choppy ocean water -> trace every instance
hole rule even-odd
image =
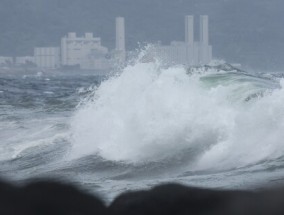
[[[131,189],[147,188],[159,183],[176,182],[195,186],[225,188],[253,188],[269,184],[283,183],[284,175],[284,86],[283,74],[269,72],[258,74],[229,69],[201,67],[189,71],[180,66],[165,68],[154,62],[145,63],[137,62],[128,66],[116,75],[106,77],[89,74],[46,73],[33,75],[11,74],[0,74],[0,175],[14,181],[21,181],[31,178],[51,177],[76,183],[88,190],[102,194],[106,199],[110,199],[119,193]]]

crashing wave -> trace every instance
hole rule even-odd
[[[284,154],[284,147],[280,147],[284,136],[283,132],[284,118],[283,111],[284,92],[282,88],[284,83],[247,73],[228,64],[213,66],[194,67],[186,69],[182,66],[164,68],[156,61],[146,63],[139,62],[127,66],[121,74],[103,82],[95,92],[92,98],[79,108],[72,120],[71,124],[73,148],[70,154],[70,158],[78,158],[88,155],[98,155],[106,160],[119,161],[130,163],[160,162],[166,160],[173,161],[182,155],[181,161],[191,170],[198,170],[214,168],[223,169],[240,167],[259,162],[266,159],[274,159]]]

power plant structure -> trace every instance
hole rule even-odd
[[[194,38],[195,33],[194,30],[194,16],[188,15],[185,18],[185,41],[173,41],[168,45],[164,46],[160,44],[156,46],[151,54],[160,59],[161,59],[164,64],[169,65],[177,65],[175,64],[190,66],[196,66],[208,64],[212,61],[212,47],[209,43],[209,20],[207,15],[200,16],[200,41],[195,41]]]
[[[115,22],[115,48],[110,51],[102,45],[102,41],[100,37],[94,37],[93,33],[86,33],[82,36],[78,36],[74,31],[61,38],[60,47],[38,47],[34,48],[34,56],[29,56],[17,57],[15,63],[13,57],[0,57],[0,66],[10,65],[14,64],[18,66],[28,64],[35,64],[38,68],[47,69],[57,69],[67,67],[67,68],[72,67],[85,70],[107,70],[118,64],[120,65],[124,65],[127,57],[125,34],[125,19],[122,17],[116,17]],[[160,59],[165,65],[174,65],[197,66],[208,64],[212,61],[212,47],[209,42],[209,19],[207,15],[200,16],[199,37],[199,41],[195,41],[195,24],[193,15],[187,15],[185,18],[185,28],[184,41],[173,41],[168,45],[156,44],[148,53],[145,58],[149,60],[156,58]]]

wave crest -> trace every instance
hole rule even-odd
[[[188,70],[181,66],[162,68],[158,61],[143,63],[139,61],[124,68],[121,74],[111,78],[102,83],[90,100],[78,109],[73,118],[71,124],[73,148],[70,154],[71,158],[78,158],[86,155],[95,154],[107,160],[128,162],[133,163],[157,162],[178,156],[185,151],[189,151],[188,156],[183,162],[189,162],[190,168],[195,170],[211,168],[232,168],[250,164],[265,159],[282,155],[284,149],[281,145],[281,141],[284,137],[283,131],[284,121],[284,92],[276,81],[255,76],[235,70],[231,71],[207,67],[192,69],[190,75]]]

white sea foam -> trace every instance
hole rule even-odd
[[[126,67],[121,74],[102,83],[91,99],[78,108],[71,122],[72,143],[73,147],[70,153],[70,158],[78,158],[86,155],[97,154],[108,160],[121,161],[132,163],[154,161],[165,159],[189,149],[195,150],[198,155],[194,162],[189,166],[190,170],[217,169],[223,169],[241,167],[265,160],[275,159],[283,155],[284,151],[283,141],[284,137],[284,81],[281,82],[281,88],[264,92],[262,97],[257,97],[248,101],[244,101],[247,97],[262,90],[255,79],[251,82],[233,76],[223,77],[222,81],[215,80],[219,73],[214,70],[196,74],[188,75],[183,67],[162,68],[157,62],[140,63],[139,61]]]
[[[267,162],[283,156],[284,152],[284,105],[283,107],[284,99],[284,82],[282,79],[281,84],[281,89],[274,90],[271,95],[268,95],[260,99],[256,100],[252,103],[243,107],[231,107],[237,110],[237,113],[233,119],[234,125],[227,138],[223,141],[221,141],[205,153],[200,159],[196,168],[208,168],[212,167],[223,168],[240,167],[259,162]]]

